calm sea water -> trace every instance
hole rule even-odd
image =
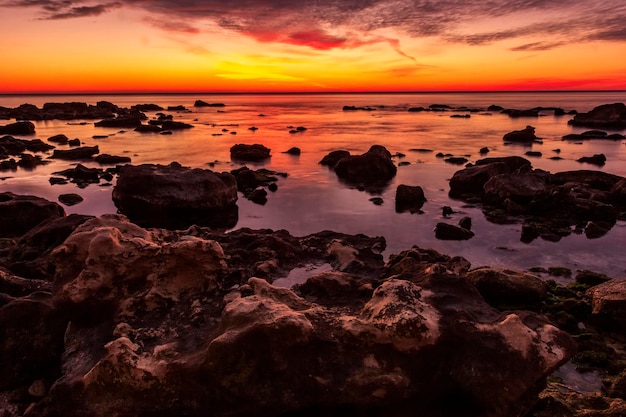
[[[258,95],[133,95],[111,96],[0,96],[0,106],[15,107],[23,103],[42,105],[46,102],[78,101],[93,104],[100,100],[107,100],[124,107],[145,103],[155,103],[163,107],[185,105],[189,112],[165,112],[174,115],[174,119],[194,124],[195,128],[168,136],[94,127],[92,121],[85,125],[68,124],[64,121],[36,121],[37,137],[43,139],[62,133],[71,138],[78,138],[87,146],[99,145],[101,153],[131,156],[133,164],[178,162],[186,166],[208,168],[208,163],[215,162],[214,171],[229,171],[241,165],[230,162],[229,148],[236,143],[260,143],[272,149],[271,161],[254,166],[288,173],[290,177],[278,180],[278,192],[270,193],[268,203],[264,207],[239,198],[239,221],[236,227],[286,229],[298,236],[329,229],[342,232],[384,236],[387,241],[386,255],[416,246],[433,248],[447,254],[465,256],[474,266],[491,265],[521,269],[536,266],[566,266],[574,269],[589,269],[620,277],[626,275],[626,224],[620,222],[604,237],[592,240],[574,234],[555,243],[538,239],[529,244],[520,243],[521,224],[497,225],[487,222],[479,208],[462,208],[463,203],[448,198],[448,179],[461,167],[448,164],[434,156],[438,151],[468,157],[471,162],[481,158],[477,151],[484,146],[491,148],[490,156],[524,155],[530,148],[503,144],[502,137],[505,133],[533,125],[544,144],[533,144],[532,150],[543,152],[542,158],[529,158],[535,167],[554,172],[582,169],[597,169],[626,177],[626,141],[590,141],[579,144],[561,141],[562,135],[589,130],[568,126],[569,116],[554,117],[549,111],[543,117],[513,119],[501,114],[472,113],[469,119],[450,118],[450,113],[425,112],[409,113],[407,108],[435,104],[486,108],[492,104],[520,110],[540,106],[587,111],[600,104],[626,102],[626,92],[597,92],[543,93]],[[410,165],[399,167],[397,175],[386,188],[374,195],[354,189],[340,182],[334,173],[317,163],[331,150],[346,149],[353,153],[363,153],[373,144],[383,145],[393,153],[404,153]],[[86,200],[75,206],[65,208],[66,212],[98,215],[117,211],[111,200],[111,188],[92,185],[82,190],[72,184],[50,186],[50,173],[71,167],[72,162],[53,160],[48,164],[31,171],[1,172],[0,190],[36,195],[55,200],[63,193],[79,193]],[[453,242],[435,240],[433,228],[442,219],[441,208],[448,205],[461,212],[448,221],[454,222],[466,215],[472,216],[476,236],[469,241]],[[423,186],[427,199],[422,214],[396,213],[394,206],[395,188],[400,184]],[[603,152],[609,161],[602,168],[578,163],[575,159]],[[196,99],[227,104],[224,108],[193,108]],[[343,112],[343,105],[379,107],[374,111]],[[299,158],[282,153],[294,145],[302,149]],[[290,126],[305,126],[306,132],[289,134]],[[384,198],[384,204],[378,207],[368,200],[375,196]],[[561,148],[561,161],[550,160],[555,148]],[[415,153],[410,148],[432,149],[433,153]],[[93,135],[110,135],[105,139],[92,139]],[[155,117],[155,112],[147,112],[148,117]]]

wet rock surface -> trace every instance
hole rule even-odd
[[[15,323],[16,314],[39,325],[30,328],[26,339],[15,325],[1,327],[4,341],[35,339],[26,352],[32,352],[2,371],[8,375],[2,388],[6,393],[23,387],[29,391],[26,401],[7,401],[18,416],[28,407],[29,416],[192,415],[243,416],[253,412],[269,416],[290,414],[323,415],[346,413],[399,416],[417,413],[428,416],[523,416],[534,405],[548,375],[574,354],[574,341],[540,315],[526,311],[500,311],[489,305],[466,277],[469,262],[416,247],[391,257],[386,266],[380,253],[384,248],[384,239],[325,232],[298,238],[281,231],[243,229],[226,234],[195,226],[185,231],[145,230],[127,221],[123,216],[109,215],[82,222],[50,255],[54,271],[53,284],[40,283],[45,294],[33,292],[10,273],[3,273],[12,293],[0,307],[0,321]],[[296,266],[312,261],[330,263],[335,271],[318,274],[291,290],[270,284]],[[0,345],[0,356],[9,357],[24,346],[12,342]],[[36,362],[36,370],[23,368]]]
[[[185,228],[193,224],[209,225],[214,227],[225,228],[233,227],[237,220],[237,184],[234,176],[229,173],[217,173],[209,170],[184,168],[175,162],[166,166],[150,164],[136,166],[126,165],[120,168],[118,179],[112,194],[113,201],[120,212],[142,225],[156,227]]]

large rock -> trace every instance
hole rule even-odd
[[[485,197],[489,201],[501,204],[508,200],[510,200],[517,204],[523,205],[527,205],[534,200],[538,199],[542,200],[546,198],[548,189],[545,178],[534,173],[514,173],[512,174],[493,176],[484,186]]]
[[[391,154],[385,147],[378,145],[373,145],[367,152],[361,155],[352,155],[339,159],[334,168],[336,175],[349,182],[368,185],[372,185],[385,183],[389,181],[396,175],[397,169],[391,159]]]
[[[251,145],[245,144],[236,144],[230,148],[231,159],[236,160],[244,161],[257,162],[265,160],[270,158],[270,149],[260,144],[255,144]]]
[[[91,159],[93,155],[99,154],[99,148],[96,144],[96,146],[87,146],[64,150],[55,149],[51,158],[66,160],[76,160]]]
[[[583,126],[604,129],[621,129],[626,128],[626,105],[623,103],[615,103],[613,104],[606,104],[598,106],[589,112],[576,114],[568,123],[577,126]]]
[[[196,415],[228,416],[329,415],[394,416],[418,415],[448,417],[463,415],[491,417],[526,415],[548,375],[572,356],[573,340],[539,316],[529,312],[499,312],[487,304],[469,281],[452,271],[466,270],[468,263],[429,251],[412,250],[397,256],[382,270],[348,274],[336,273],[315,277],[315,284],[303,285],[301,295],[229,268],[229,263],[239,261],[198,227],[184,232],[147,231],[125,221],[121,216],[106,216],[83,223],[52,253],[55,261],[54,306],[71,320],[63,334],[65,342],[60,374],[44,398],[29,408],[28,416]],[[291,251],[316,251],[313,247],[336,247],[332,234],[320,234],[300,239]],[[295,239],[279,232],[260,231],[283,242]],[[351,300],[345,296],[350,288],[358,295]],[[316,254],[323,259],[327,252],[321,251]],[[228,233],[219,238],[232,240]]]
[[[396,188],[395,207],[397,212],[410,211],[412,212],[420,210],[425,202],[427,201],[421,186],[410,186],[402,184]]]
[[[17,135],[30,135],[35,134],[35,127],[33,123],[28,121],[21,121],[2,126],[0,126],[0,134]]]
[[[64,209],[57,203],[46,200],[42,198],[28,195],[17,195],[10,192],[0,193],[0,225],[0,236],[4,237],[9,236],[20,236],[46,220],[56,219],[65,216]]]
[[[547,293],[548,287],[546,283],[534,275],[510,270],[487,267],[482,267],[473,270],[467,273],[466,277],[478,290],[488,303],[497,308],[502,310],[513,309],[537,309],[540,305],[547,297]]]
[[[216,173],[210,170],[185,168],[175,162],[167,166],[147,164],[137,166],[127,165],[120,169],[117,183],[113,190],[112,197],[118,210],[140,225],[155,227],[184,228],[194,224],[225,228],[233,227],[237,221],[237,186],[234,175],[227,173]]]
[[[527,126],[527,127],[521,130],[513,131],[508,133],[503,136],[503,140],[506,142],[531,143],[538,139],[535,135],[535,128],[531,126]]]
[[[590,298],[592,306],[592,317],[598,326],[623,334],[626,330],[626,279],[615,279],[591,288],[587,292],[587,296]]]

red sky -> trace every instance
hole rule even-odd
[[[320,0],[313,2],[274,0],[136,0],[97,2],[74,0],[0,0],[0,29],[4,33],[3,64],[0,68],[0,93],[73,92],[131,92],[390,91],[626,89],[626,3],[600,0],[494,0],[481,2],[454,0]]]

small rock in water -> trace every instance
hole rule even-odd
[[[383,204],[384,202],[383,198],[379,197],[373,197],[375,198],[370,198],[369,201],[370,201],[374,204],[379,206]]]
[[[71,193],[67,194],[63,194],[59,195],[58,200],[63,204],[67,206],[72,206],[84,201],[83,197],[77,194]]]
[[[444,206],[442,209],[442,215],[445,217],[447,217],[455,213],[451,207],[449,206]]]
[[[471,230],[472,224],[472,219],[469,217],[463,217],[459,222],[459,226],[465,229],[470,230]]]

